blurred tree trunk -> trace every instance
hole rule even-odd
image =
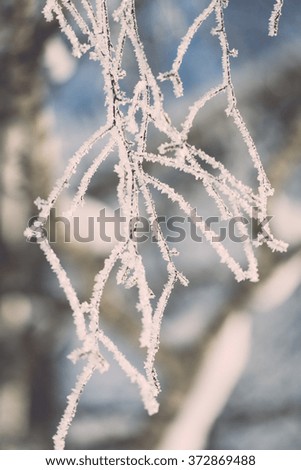
[[[55,30],[55,24],[48,25],[41,16],[41,3],[36,0],[2,0],[0,7],[0,28],[1,34],[0,63],[0,127],[1,215],[0,250],[1,265],[0,334],[0,440],[2,448],[22,448],[28,440],[30,431],[35,429],[38,419],[43,423],[49,418],[50,403],[49,385],[50,375],[40,373],[44,362],[48,360],[45,350],[42,346],[43,338],[36,334],[33,319],[34,312],[33,291],[40,284],[40,252],[25,241],[23,234],[27,221],[34,214],[32,203],[35,194],[43,194],[47,189],[46,168],[49,164],[43,160],[43,141],[46,130],[42,118],[43,89],[41,78],[41,64],[43,48],[47,39]],[[38,387],[40,399],[36,400]]]

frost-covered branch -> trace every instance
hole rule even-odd
[[[176,58],[173,63],[172,70],[169,72],[164,73],[159,75],[159,80],[163,81],[168,79],[172,81],[175,95],[179,97],[183,95],[183,85],[179,74],[179,70],[181,66],[184,57],[188,49],[193,38],[196,34],[202,25],[214,10],[217,0],[212,0],[207,8],[205,9],[197,16],[185,35],[182,40],[178,48],[177,54]]]
[[[133,231],[124,232],[125,241],[116,244],[95,278],[91,299],[81,304],[67,274],[47,240],[39,240],[40,246],[58,279],[72,308],[77,335],[81,346],[69,356],[73,361],[84,360],[85,365],[69,398],[68,403],[54,440],[56,448],[64,448],[66,435],[75,413],[81,393],[95,371],[104,372],[108,366],[101,353],[102,348],[109,351],[132,382],[138,385],[145,408],[151,414],[158,410],[157,396],[160,388],[155,367],[155,359],[159,346],[161,326],[165,309],[176,283],[187,285],[188,281],[178,269],[174,258],[177,253],[169,245],[158,223],[156,202],[152,194],[153,188],[174,203],[182,213],[190,217],[218,255],[234,274],[237,280],[258,280],[257,262],[254,250],[257,245],[266,243],[274,250],[285,251],[286,245],[274,239],[268,227],[268,237],[259,236],[255,241],[250,238],[243,224],[238,224],[238,230],[245,238],[243,245],[248,265],[245,270],[203,220],[194,216],[194,209],[178,189],[151,175],[144,164],[151,162],[191,176],[193,180],[204,187],[208,195],[214,202],[223,220],[245,215],[256,216],[260,223],[267,215],[267,199],[273,192],[263,168],[257,149],[238,107],[231,76],[231,60],[238,52],[229,48],[224,15],[228,2],[223,0],[212,0],[206,8],[201,10],[181,40],[170,72],[162,72],[157,79],[151,70],[138,30],[134,0],[122,0],[112,16],[119,28],[116,40],[112,40],[107,0],[96,0],[95,6],[88,0],[47,0],[44,13],[47,20],[56,19],[73,47],[73,54],[77,57],[89,52],[91,59],[99,62],[103,73],[106,113],[106,123],[89,138],[71,158],[62,176],[56,183],[47,200],[37,199],[36,203],[41,218],[47,220],[57,200],[70,184],[80,165],[97,147],[101,147],[81,179],[72,203],[65,213],[71,215],[84,201],[92,178],[103,162],[117,154],[118,162],[114,167],[118,178],[117,195],[122,216],[128,221],[139,220],[142,202],[149,219],[153,240],[166,266],[166,281],[156,298],[152,292],[138,243],[132,239]],[[180,75],[181,65],[193,38],[209,17],[215,17],[215,27],[212,32],[218,39],[223,70],[220,84],[198,98],[191,107],[179,130],[166,111],[160,81],[168,79],[172,81],[176,96],[182,95],[184,90]],[[227,96],[226,114],[234,123],[257,173],[257,187],[251,188],[239,180],[214,156],[190,144],[188,138],[197,114],[209,102],[221,93]],[[131,364],[102,329],[100,310],[103,293],[109,278],[117,268],[116,282],[128,289],[136,288],[138,295],[137,310],[141,315],[142,326],[140,344],[146,351],[145,370],[141,372]],[[126,75],[125,42],[132,48],[139,71],[131,94],[126,90],[122,81]],[[154,126],[165,138],[164,143],[152,154],[148,149],[149,125]],[[270,34],[277,29],[283,1],[276,1],[270,21]],[[28,228],[25,236],[31,236]]]
[[[269,20],[269,36],[277,36],[278,32],[280,17],[282,13],[282,9],[284,2],[284,0],[276,0]]]

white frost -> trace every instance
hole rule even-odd
[[[229,3],[224,0],[213,0],[197,15],[181,41],[171,70],[154,77],[136,27],[135,0],[122,0],[112,17],[120,31],[116,42],[111,40],[109,13],[106,0],[97,0],[95,9],[88,0],[81,0],[81,9],[71,0],[47,0],[44,11],[47,21],[56,18],[72,46],[74,56],[78,57],[89,51],[91,59],[99,61],[103,74],[107,113],[105,125],[96,131],[71,158],[62,176],[56,183],[47,200],[36,199],[40,218],[47,219],[58,198],[69,185],[81,162],[97,144],[102,143],[102,148],[82,178],[75,196],[67,211],[71,214],[83,203],[92,177],[104,161],[117,152],[119,163],[114,167],[118,177],[117,195],[121,214],[128,220],[140,216],[143,202],[157,246],[166,265],[167,279],[159,295],[155,300],[148,283],[147,274],[136,242],[127,234],[125,241],[115,244],[96,277],[91,299],[81,304],[67,274],[47,240],[40,240],[40,246],[66,295],[72,309],[77,334],[81,346],[69,356],[74,361],[85,359],[85,365],[68,399],[67,406],[54,438],[55,448],[62,449],[82,392],[95,371],[104,372],[108,366],[99,351],[100,346],[111,352],[126,375],[138,386],[145,407],[151,415],[158,410],[157,397],[160,387],[154,365],[160,339],[160,332],[165,308],[176,283],[187,285],[188,281],[176,267],[174,256],[158,223],[156,203],[152,193],[154,189],[169,199],[186,215],[190,216],[193,209],[177,188],[173,187],[150,175],[142,163],[151,161],[189,175],[206,189],[208,196],[215,202],[222,219],[226,220],[233,216],[254,215],[253,208],[260,223],[266,217],[268,196],[272,195],[272,189],[263,168],[255,144],[239,111],[231,76],[230,58],[237,56],[237,50],[230,49],[224,20],[224,10]],[[216,22],[212,32],[217,38],[220,48],[223,70],[219,85],[198,98],[190,109],[180,132],[164,108],[164,98],[159,85],[160,80],[172,80],[176,97],[184,93],[180,72],[182,62],[193,38],[209,17]],[[210,100],[222,93],[227,97],[226,115],[232,120],[245,145],[257,175],[257,185],[253,188],[246,186],[227,170],[219,159],[189,144],[187,137],[193,125],[195,116]],[[145,372],[139,372],[101,329],[99,312],[103,291],[115,265],[119,268],[116,281],[126,288],[136,287],[138,292],[137,309],[142,316],[141,346],[146,348]],[[231,269],[237,280],[258,280],[257,263],[254,251],[255,246],[265,243],[273,250],[285,251],[286,245],[275,240],[267,226],[268,239],[261,237],[253,241],[247,236],[244,245],[248,265],[245,270],[221,242],[213,242],[216,233],[206,227],[204,221],[195,220],[196,224],[224,263]],[[123,89],[125,41],[132,48],[139,72],[132,96]],[[54,51],[59,50],[56,42],[45,54],[58,81],[71,74],[72,65],[59,68],[54,63]],[[149,153],[147,143],[150,123],[166,138],[155,154]],[[202,412],[206,400],[213,406],[208,415],[209,422],[221,405],[211,396],[211,385],[201,397],[198,412]],[[270,21],[270,33],[276,34],[283,1],[276,0]],[[208,366],[206,374],[201,380],[215,383],[217,378],[213,377]],[[222,351],[212,351],[212,361],[218,361]],[[236,351],[227,356],[230,366],[237,355]],[[241,223],[238,229],[241,235],[248,235]],[[234,377],[241,366],[240,362],[233,371]],[[223,384],[230,391],[232,381]],[[227,373],[222,382],[230,376],[227,368]],[[242,332],[246,326],[242,323]]]

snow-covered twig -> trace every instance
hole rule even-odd
[[[178,269],[174,260],[174,252],[170,247],[158,223],[156,202],[152,194],[154,189],[177,205],[181,212],[193,218],[193,208],[178,189],[151,175],[144,167],[144,162],[153,162],[189,175],[197,182],[203,185],[208,195],[214,202],[223,220],[244,215],[254,216],[253,208],[260,223],[267,215],[267,199],[273,192],[263,168],[257,149],[238,107],[231,76],[230,60],[237,52],[229,47],[223,11],[229,3],[224,0],[213,0],[197,15],[181,41],[170,72],[161,73],[157,79],[151,70],[138,30],[134,0],[121,0],[111,19],[120,25],[117,40],[112,40],[107,0],[97,0],[93,4],[88,0],[47,0],[43,11],[47,20],[57,19],[62,30],[69,40],[76,58],[89,51],[91,59],[99,62],[103,73],[106,112],[106,123],[89,138],[71,158],[62,176],[56,183],[47,200],[37,199],[36,203],[42,220],[47,220],[58,198],[69,185],[81,162],[99,145],[101,149],[80,180],[76,194],[65,214],[72,214],[80,204],[84,204],[91,180],[102,163],[113,154],[120,159],[114,168],[118,178],[117,195],[122,216],[128,221],[140,219],[140,200],[149,218],[152,237],[166,265],[167,279],[156,299],[149,285],[148,277],[138,245],[133,239],[131,230],[124,233],[125,240],[115,245],[96,277],[90,300],[81,304],[62,264],[47,240],[38,240],[72,308],[77,336],[82,345],[70,355],[71,360],[83,359],[86,363],[68,400],[67,406],[54,439],[56,449],[64,448],[66,435],[75,413],[80,396],[86,384],[96,370],[103,372],[109,367],[99,351],[103,348],[111,352],[122,369],[139,388],[146,409],[151,414],[158,410],[157,396],[160,389],[155,368],[155,357],[159,347],[161,323],[168,301],[177,282],[187,286],[188,281]],[[184,91],[180,75],[180,68],[193,38],[209,17],[215,17],[216,26],[211,33],[218,37],[223,71],[219,84],[197,99],[190,109],[179,131],[166,110],[159,81],[171,79],[176,96],[182,95]],[[197,114],[207,103],[220,94],[226,94],[228,104],[226,113],[233,121],[257,173],[257,187],[251,188],[241,182],[214,156],[190,144],[187,140]],[[99,312],[104,289],[117,266],[116,282],[128,289],[137,288],[138,294],[137,310],[141,313],[142,323],[140,345],[146,348],[145,371],[138,371],[102,330]],[[258,280],[255,246],[265,242],[273,249],[284,250],[286,245],[274,239],[269,229],[267,239],[259,236],[255,243],[248,235],[243,223],[238,225],[239,233],[246,237],[243,245],[248,265],[244,270],[204,221],[195,218],[194,222],[207,239],[220,258],[233,272],[237,280]],[[126,41],[132,49],[139,70],[132,94],[125,89],[122,80],[126,74],[124,57]],[[158,130],[165,140],[155,153],[150,153],[148,144],[150,124]],[[276,0],[271,17],[269,33],[276,34],[283,1]],[[27,229],[26,236],[30,236],[31,230]]]
[[[278,32],[280,17],[282,13],[283,3],[284,5],[284,0],[276,0],[269,20],[269,36],[277,36]]]

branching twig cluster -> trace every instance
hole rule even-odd
[[[188,281],[176,266],[174,258],[177,252],[169,247],[162,231],[155,222],[157,217],[156,206],[151,190],[156,189],[176,204],[185,215],[191,216],[193,208],[177,189],[151,175],[145,168],[144,162],[154,162],[190,175],[203,186],[218,208],[224,221],[231,217],[246,215],[254,218],[254,207],[260,223],[267,216],[267,198],[273,193],[263,168],[254,142],[238,109],[231,77],[230,59],[238,53],[229,47],[225,25],[224,11],[228,4],[227,0],[212,0],[194,21],[181,41],[171,70],[155,77],[150,67],[138,32],[134,0],[121,0],[118,8],[113,15],[114,21],[119,24],[118,39],[113,47],[111,35],[107,0],[60,0],[47,0],[44,12],[47,20],[57,19],[62,30],[71,42],[76,58],[89,51],[91,59],[99,61],[102,68],[106,101],[106,123],[87,140],[70,160],[63,174],[46,200],[37,199],[41,219],[47,220],[51,210],[60,195],[69,185],[81,162],[97,144],[103,142],[103,147],[83,176],[68,212],[70,215],[83,201],[92,177],[104,161],[114,153],[118,154],[119,161],[115,168],[119,179],[118,198],[122,215],[128,220],[139,217],[141,200],[149,217],[155,240],[166,266],[168,278],[159,297],[155,299],[149,285],[139,248],[130,233],[125,233],[125,241],[118,242],[96,276],[91,299],[87,302],[81,303],[60,261],[47,240],[40,240],[40,246],[64,290],[72,309],[77,334],[82,346],[69,356],[74,362],[84,358],[86,363],[68,399],[68,403],[54,439],[56,449],[64,448],[67,432],[76,411],[80,396],[86,384],[96,370],[103,372],[110,366],[100,353],[101,347],[110,351],[129,378],[138,385],[146,409],[150,415],[158,411],[157,396],[160,390],[154,363],[159,344],[160,328],[165,308],[176,282],[187,285]],[[179,131],[164,108],[164,98],[160,88],[160,81],[171,80],[176,97],[183,94],[183,87],[180,75],[181,64],[193,38],[204,22],[211,16],[215,16],[215,27],[211,33],[217,37],[220,47],[223,71],[220,84],[198,98],[190,109]],[[198,112],[218,94],[225,94],[227,99],[226,114],[234,123],[244,142],[257,174],[258,187],[254,189],[238,180],[224,165],[213,156],[189,143],[188,136]],[[117,282],[127,288],[136,288],[138,293],[137,309],[142,315],[141,347],[146,347],[145,373],[139,372],[126,358],[102,329],[99,313],[102,294],[112,270],[118,266]],[[272,250],[285,250],[285,244],[276,240],[266,227],[267,236],[259,236],[255,241],[249,237],[244,223],[239,225],[239,232],[245,236],[244,249],[249,266],[244,270],[221,242],[216,241],[218,235],[199,218],[195,218],[195,224],[219,255],[221,262],[226,263],[238,281],[248,279],[254,281],[258,279],[256,259],[253,248],[266,242]],[[131,96],[124,91],[122,81],[127,72],[124,68],[124,47],[126,41],[132,46],[140,73]],[[154,125],[165,137],[165,143],[161,145],[156,153],[149,152],[147,144],[150,124]],[[276,1],[270,22],[270,31],[276,34],[282,1]],[[27,235],[32,235],[29,229]]]

